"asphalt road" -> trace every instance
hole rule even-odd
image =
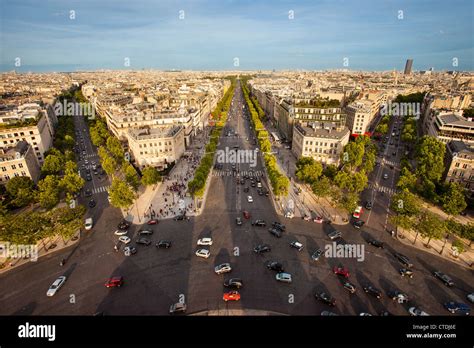
[[[166,315],[170,305],[183,296],[188,306],[188,313],[220,309],[257,309],[295,315],[319,315],[324,309],[346,315],[357,315],[363,311],[375,315],[385,311],[398,315],[408,315],[407,309],[415,304],[430,314],[450,315],[441,304],[448,300],[467,302],[466,295],[473,292],[472,272],[435,256],[402,244],[395,240],[376,223],[384,219],[383,210],[375,206],[371,213],[370,222],[360,231],[350,225],[336,226],[347,243],[364,245],[365,249],[363,262],[352,258],[322,258],[315,263],[310,257],[313,251],[332,243],[327,236],[334,226],[295,219],[284,219],[276,215],[269,197],[257,195],[257,189],[250,187],[250,193],[243,192],[244,185],[237,184],[230,163],[223,166],[230,174],[217,173],[213,175],[205,209],[201,216],[185,221],[164,220],[153,227],[152,246],[137,245],[138,253],[129,257],[113,249],[117,237],[113,233],[122,216],[118,210],[109,206],[105,195],[98,194],[98,205],[92,212],[96,222],[93,230],[85,233],[77,246],[42,258],[1,275],[0,314],[9,315],[90,315],[99,312],[109,315]],[[239,134],[228,137],[225,131],[218,147],[239,145],[240,149],[253,149],[248,121],[242,117],[243,99],[237,87],[227,125]],[[242,298],[239,302],[226,303],[222,300],[224,278],[239,277],[243,279]],[[279,260],[294,279],[291,284],[277,282],[273,271],[267,270],[263,263],[269,260]],[[414,263],[414,279],[404,279],[397,273],[401,266],[391,254],[395,251],[405,254]],[[342,288],[340,278],[332,273],[332,267],[342,264],[351,272],[349,280],[357,286],[356,294],[351,294]],[[205,260],[194,255],[197,239],[212,236],[211,257]],[[54,297],[46,297],[46,290],[59,275],[66,275],[69,279]],[[286,224],[287,230],[279,240],[268,233],[268,225],[275,220]],[[400,290],[409,295],[411,303],[401,305],[386,297],[389,290]],[[315,300],[314,292],[327,291],[337,300],[335,309]],[[450,275],[456,284],[450,289],[432,276],[433,270],[440,270]],[[104,283],[112,275],[123,275],[126,284],[120,288],[106,289]],[[380,300],[365,294],[361,287],[370,283],[384,293]],[[223,262],[231,262],[232,272],[224,275],[215,275],[213,267]],[[263,256],[254,253],[252,248],[261,243],[268,243],[273,250]],[[365,243],[368,238],[376,238],[385,242],[385,249],[377,249]],[[235,225],[235,217],[241,216],[244,209],[253,215],[240,226]],[[173,241],[171,249],[156,249],[154,243],[162,239]],[[250,221],[258,218],[267,221],[267,228],[251,226]],[[304,250],[298,251],[288,244],[296,239],[304,244]],[[140,226],[132,226],[128,234],[134,240]],[[250,168],[249,163],[242,163],[236,166],[242,172]],[[65,266],[58,266],[63,257],[69,258]],[[260,160],[254,170],[258,171],[262,169]],[[247,195],[252,195],[254,202],[248,202]],[[263,187],[269,184],[263,179]]]

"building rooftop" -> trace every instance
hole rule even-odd
[[[24,155],[28,150],[30,146],[26,141],[21,140],[14,146],[10,147],[6,147],[0,148],[0,161],[7,161],[23,157]]]
[[[172,137],[180,131],[183,127],[179,125],[175,125],[171,126],[154,128],[132,128],[128,129],[128,135],[132,138],[138,141],[142,140],[155,139]]]
[[[335,139],[340,139],[346,137],[350,133],[349,128],[345,127],[341,129],[336,129],[332,123],[319,123],[313,127],[305,125],[299,124],[295,124],[295,128],[305,136],[310,137],[320,138]]]
[[[440,120],[442,126],[461,127],[465,127],[474,128],[474,122],[461,116],[454,114],[444,114],[446,115],[442,115],[438,116],[439,122]]]

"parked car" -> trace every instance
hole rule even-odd
[[[281,282],[290,283],[292,282],[292,279],[291,274],[282,272],[277,274],[276,275],[276,280]]]
[[[454,283],[451,278],[447,275],[439,271],[435,271],[433,274],[435,277],[442,281],[445,285],[450,287],[454,285]]]
[[[353,222],[353,226],[358,229],[360,229],[365,223],[365,222],[361,220],[357,220]]]
[[[347,268],[343,267],[334,266],[333,271],[334,274],[342,276],[346,278],[347,278],[351,275],[350,274]]]
[[[197,245],[206,246],[210,246],[214,243],[213,242],[212,238],[208,237],[203,238],[199,239],[198,238]]]
[[[290,244],[291,247],[297,249],[299,251],[303,250],[303,244],[298,241],[292,241]]]
[[[122,220],[118,225],[118,229],[123,230],[129,229],[130,225],[126,220]]]
[[[120,287],[123,285],[124,281],[122,276],[115,276],[110,278],[106,281],[105,285],[107,288]]]
[[[230,288],[239,289],[243,287],[243,283],[241,279],[239,278],[233,278],[226,280],[223,285],[226,287]]]
[[[85,218],[85,222],[84,226],[85,230],[91,230],[93,226],[93,219],[91,218],[87,218],[86,220]]]
[[[181,303],[179,302],[170,306],[169,312],[170,314],[185,313],[187,309],[187,305],[185,303]]]
[[[223,300],[227,302],[228,301],[239,301],[241,297],[238,291],[231,291],[223,294]]]
[[[237,226],[243,225],[242,224],[242,219],[239,217],[237,217],[235,221]]]
[[[153,225],[158,224],[158,220],[156,219],[152,219],[148,221],[147,224],[149,225]]]
[[[269,245],[265,244],[259,244],[261,245],[257,245],[254,249],[254,252],[258,254],[263,254],[261,253],[269,252],[271,251],[271,247]]]
[[[54,281],[47,291],[46,295],[49,297],[50,297],[54,296],[59,289],[63,286],[67,278],[65,277],[67,276],[60,276]]]
[[[367,243],[373,246],[378,248],[382,248],[383,250],[384,246],[384,243],[378,240],[374,239],[370,239]]]
[[[282,264],[276,261],[268,261],[266,265],[269,270],[278,271],[276,272],[280,273],[284,272],[284,269]]]
[[[316,250],[316,251],[312,253],[311,258],[314,261],[318,261],[320,258],[322,254],[322,250],[320,249]]]
[[[313,220],[313,222],[319,223],[323,223],[324,220],[323,219],[321,216],[316,216]]]
[[[425,312],[418,307],[410,307],[408,310],[409,313],[413,316],[429,316],[429,314]]]
[[[402,277],[403,277],[407,276],[405,277],[413,278],[413,271],[409,269],[403,268],[399,270],[399,272]]]
[[[466,315],[470,315],[470,310],[469,306],[463,303],[451,301],[450,302],[444,303],[444,307],[453,314],[458,313]]]
[[[332,240],[339,238],[343,235],[342,234],[340,231],[335,230],[333,231],[332,232],[328,234],[328,237]]]
[[[394,253],[394,257],[404,266],[407,268],[412,268],[413,266],[414,265],[410,262],[409,258],[402,254],[398,253]]]
[[[474,293],[471,293],[467,295],[467,299],[472,303],[474,303]]]
[[[264,227],[266,227],[266,224],[264,220],[258,219],[251,223],[253,226]]]
[[[335,306],[336,302],[336,300],[328,294],[324,292],[320,292],[322,293],[317,293],[315,294],[315,298],[324,303],[330,306]]]
[[[153,230],[139,230],[138,233],[140,235],[151,235],[153,234]]]
[[[380,299],[382,295],[381,291],[371,285],[370,285],[363,287],[364,291],[369,294],[377,298],[378,299]]]
[[[149,239],[143,238],[139,238],[138,240],[137,238],[136,244],[138,244],[148,246],[152,243],[151,242]]]
[[[268,229],[269,233],[278,238],[281,238],[282,232],[280,230],[273,228]]]
[[[116,230],[114,233],[115,235],[122,236],[127,234],[128,232],[128,230]]]
[[[131,239],[127,236],[120,236],[119,239],[119,241],[125,244],[127,244],[131,242]]]
[[[356,291],[356,286],[353,284],[347,281],[342,284],[344,289],[350,292],[351,293],[355,293]]]
[[[231,272],[232,269],[230,263],[223,263],[215,267],[215,273],[217,274],[221,274]]]
[[[362,214],[363,210],[362,206],[358,206],[355,210],[353,214],[353,217],[357,219],[359,219],[361,214]]]
[[[197,255],[195,256],[206,258],[206,259],[209,258],[210,254],[209,250],[205,249],[198,249],[195,254]]]
[[[165,248],[167,249],[171,247],[171,241],[161,240],[159,242],[154,245],[158,248]]]
[[[371,210],[373,206],[373,205],[372,201],[367,201],[365,207],[367,210]]]
[[[251,216],[249,212],[247,211],[243,211],[243,217],[246,219],[250,219]]]

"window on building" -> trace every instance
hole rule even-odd
[[[463,169],[465,169],[469,166],[466,164],[465,164],[463,165]]]
[[[18,166],[19,168],[23,168],[23,164],[21,163],[19,163]]]
[[[26,176],[26,172],[24,171],[22,171],[21,174],[22,176]]]
[[[455,167],[459,167],[460,165],[459,161],[458,163],[457,161],[455,164]]]
[[[16,165],[11,165],[11,169],[16,170]]]
[[[2,171],[6,172],[5,171],[8,169],[5,167],[1,167]]]

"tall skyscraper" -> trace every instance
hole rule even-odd
[[[412,69],[413,59],[407,59],[404,72],[405,75],[411,74]]]

